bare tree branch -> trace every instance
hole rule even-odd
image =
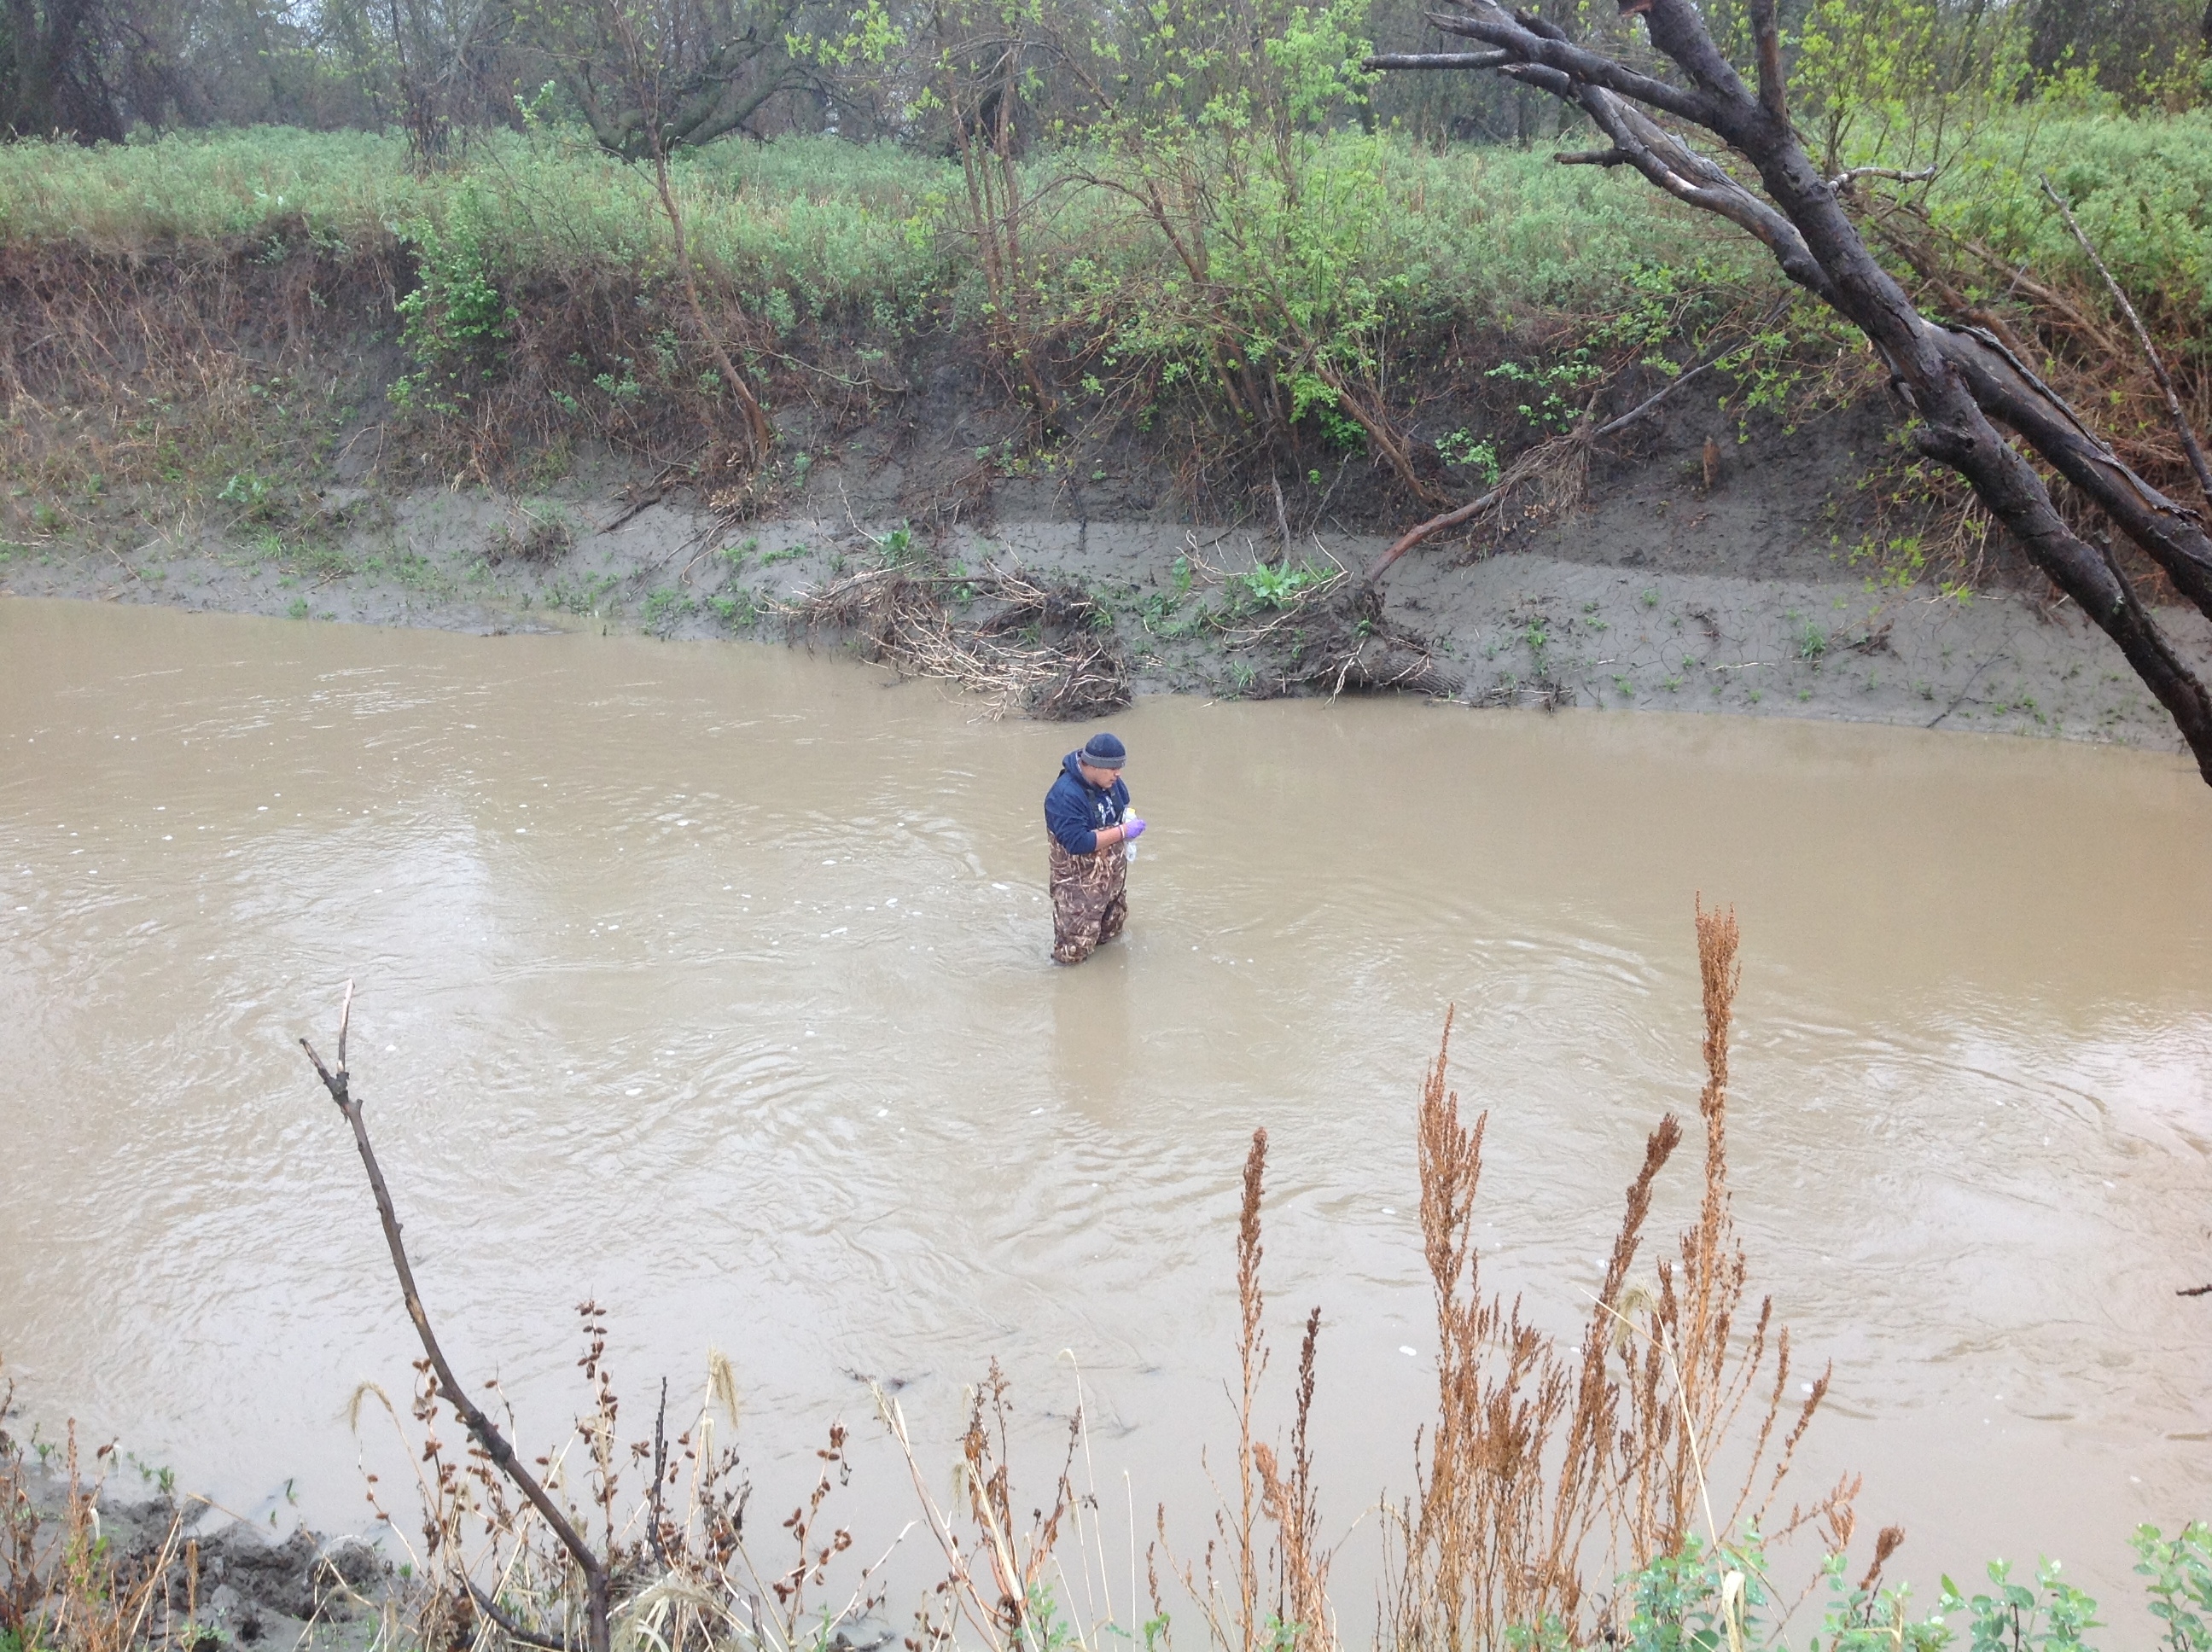
[[[587,1652],[609,1652],[609,1575],[606,1567],[518,1456],[496,1424],[475,1404],[456,1377],[433,1328],[416,1288],[394,1206],[368,1135],[360,1098],[352,1095],[343,1057],[354,987],[349,980],[339,1032],[337,1070],[328,1068],[306,1037],[299,1041],[325,1089],[349,1125],[367,1175],[406,1309],[443,1394],[475,1439],[545,1521],[585,1576],[586,1625]],[[526,1643],[566,1652],[562,1644],[507,1630]],[[499,1620],[498,1610],[471,1586],[471,1594]]]
[[[1573,45],[1548,28],[1541,33],[1531,13],[1511,17],[1491,0],[1478,0],[1467,14],[1426,13],[1427,21],[1443,32],[1478,39],[1508,52],[1514,61],[1547,68],[1702,125],[1709,125],[1713,112],[1702,95],[1638,73],[1614,61]]]
[[[1377,53],[1364,58],[1363,67],[1368,70],[1479,70],[1497,68],[1508,61],[1508,54],[1500,52],[1449,53]]]
[[[2167,369],[2130,301],[2078,222],[2069,203],[2045,177],[2039,179],[2045,193],[2058,209],[2069,228],[2101,277],[2112,296],[2130,327],[2159,386],[2203,495],[2212,503],[2212,471],[2179,398]]]
[[[1851,190],[1859,179],[1866,178],[1879,178],[1902,183],[1933,181],[1939,169],[1932,165],[1917,171],[1909,172],[1889,167],[1869,165],[1848,168],[1828,179],[1830,188],[1840,193]]]
[[[541,1649],[544,1652],[574,1652],[571,1643],[548,1637],[525,1628],[501,1607],[489,1594],[471,1579],[464,1579],[467,1591],[477,1606],[507,1638],[520,1644]]]

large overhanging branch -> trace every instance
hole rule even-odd
[[[2041,475],[1991,422],[2000,422],[2104,512],[2109,521],[2166,571],[2179,592],[2212,617],[2212,545],[2201,520],[2130,470],[2057,393],[1987,331],[1931,322],[1869,250],[1831,181],[1817,170],[1790,124],[1770,0],[1753,0],[1759,88],[1755,95],[1708,34],[1695,0],[1644,0],[1640,8],[1655,47],[1686,77],[1686,86],[1654,78],[1580,44],[1532,13],[1509,14],[1493,0],[1465,0],[1462,11],[1430,15],[1437,27],[1504,54],[1498,71],[1583,110],[1612,147],[1560,159],[1571,163],[1629,166],[1668,195],[1737,224],[1765,244],[1784,274],[1859,329],[1887,367],[1893,391],[1917,422],[1913,434],[1923,452],[1958,471],[2044,573],[2107,633],[2169,714],[2212,784],[2212,693],[2184,662],[2103,547],[2085,541],[2062,517]],[[1669,114],[1718,137],[1756,169],[1763,194],[1659,124],[1646,110]]]
[[[1497,51],[1482,52],[1376,53],[1364,59],[1364,67],[1370,70],[1483,70],[1498,68],[1510,61],[1507,52]]]
[[[1601,55],[1584,51],[1528,17],[1517,20],[1486,0],[1465,13],[1426,13],[1427,21],[1443,32],[1475,39],[1506,52],[1510,62],[1550,69],[1702,125],[1711,125],[1712,112],[1705,99],[1697,94],[1640,73]]]

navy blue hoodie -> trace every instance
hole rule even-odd
[[[1065,756],[1061,773],[1048,791],[1044,804],[1045,818],[1051,835],[1071,854],[1090,854],[1097,851],[1097,829],[1118,823],[1130,799],[1127,785],[1117,776],[1110,787],[1103,790],[1092,787],[1082,777],[1079,750]]]

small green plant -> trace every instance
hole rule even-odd
[[[758,623],[762,610],[754,592],[741,588],[734,594],[720,594],[708,597],[706,600],[708,608],[726,626],[735,629],[749,629]]]
[[[495,278],[490,211],[473,183],[462,188],[443,227],[422,218],[406,227],[401,235],[415,258],[416,284],[398,301],[403,342],[416,359],[416,370],[401,376],[389,392],[395,405],[451,416],[492,378],[510,343],[518,316]]]
[[[641,623],[647,632],[665,639],[681,619],[696,611],[697,604],[692,598],[672,588],[662,587],[649,593],[642,607]]]
[[[1910,1617],[1908,1588],[1876,1589],[1871,1577],[1856,1589],[1848,1583],[1847,1557],[1839,1552],[1824,1561],[1829,1599],[1822,1629],[1813,1639],[1811,1652],[1942,1652],[1954,1638],[1940,1613],[1917,1621]]]
[[[1162,636],[1174,638],[1187,636],[1196,631],[1206,617],[1201,607],[1182,613],[1183,593],[1158,590],[1148,595],[1138,608],[1139,620],[1146,630]]]
[[[593,385],[617,405],[627,406],[641,401],[645,391],[627,359],[618,363],[623,370],[619,376],[610,371],[594,375]]]
[[[1522,640],[1534,657],[1535,672],[1540,677],[1546,670],[1547,652],[1550,639],[1546,622],[1540,619],[1528,622],[1522,635]]]
[[[1344,410],[1340,393],[1316,374],[1300,372],[1291,374],[1286,380],[1292,399],[1291,422],[1296,423],[1311,415],[1330,445],[1350,452],[1364,452],[1368,438],[1364,428]]]
[[[1796,639],[1799,657],[1816,665],[1828,651],[1830,644],[1828,635],[1819,627],[1808,621],[1802,623]]]
[[[1231,577],[1229,582],[1233,599],[1239,606],[1247,605],[1264,610],[1278,610],[1291,607],[1306,592],[1329,582],[1333,576],[1328,572],[1304,565],[1293,568],[1286,557],[1279,567],[1260,562],[1251,569]]]
[[[1711,1652],[1757,1644],[1755,1612],[1765,1600],[1759,1579],[1765,1568],[1756,1550],[1741,1558],[1727,1545],[1709,1549],[1691,1534],[1677,1553],[1660,1556],[1620,1583],[1629,1613],[1617,1646],[1627,1652]]]
[[[917,550],[913,531],[908,525],[902,523],[877,541],[882,566],[887,568],[907,566],[922,560],[921,553]]]
[[[289,606],[287,611],[289,616],[295,620],[305,620],[309,617],[310,608],[306,597],[296,597]]]
[[[1581,416],[1582,410],[1575,402],[1576,394],[1603,376],[1603,369],[1592,361],[1588,349],[1577,349],[1563,361],[1537,367],[1511,360],[1489,370],[1486,377],[1503,380],[1521,388],[1530,398],[1516,408],[1522,417],[1546,430],[1565,431]]]
[[[2103,1626],[2094,1616],[2096,1602],[2083,1592],[2061,1581],[2057,1562],[2045,1560],[2039,1565],[2035,1577],[2042,1593],[2010,1581],[2010,1563],[1996,1559],[1986,1570],[1996,1592],[1965,1600],[1949,1576],[1943,1577],[1942,1608],[1945,1613],[1969,1609],[1971,1652],[2091,1652],[2082,1637],[2089,1629]]]
[[[272,487],[268,480],[254,471],[246,471],[231,474],[217,494],[218,501],[240,507],[246,519],[260,520],[270,513]]]
[[[1452,431],[1440,439],[1435,444],[1438,455],[1448,466],[1471,467],[1481,476],[1486,488],[1496,488],[1501,478],[1502,470],[1494,444],[1486,439],[1476,439],[1464,428]]]
[[[1643,607],[1648,610],[1656,609],[1659,601],[1659,592],[1655,589],[1647,589],[1640,594],[1639,600]]]
[[[556,580],[545,591],[545,598],[549,605],[580,616],[599,612],[606,598],[622,582],[619,574],[606,574],[596,580],[571,583],[564,580]]]
[[[175,1470],[165,1465],[149,1464],[133,1452],[124,1453],[125,1461],[137,1471],[143,1482],[155,1486],[160,1494],[166,1497],[173,1496],[176,1482]]]
[[[799,542],[781,550],[766,553],[759,556],[759,565],[763,568],[804,557],[809,554],[811,548],[804,542]]]

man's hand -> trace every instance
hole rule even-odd
[[[1122,823],[1121,830],[1124,841],[1133,841],[1142,835],[1147,824],[1142,818],[1133,817]]]

